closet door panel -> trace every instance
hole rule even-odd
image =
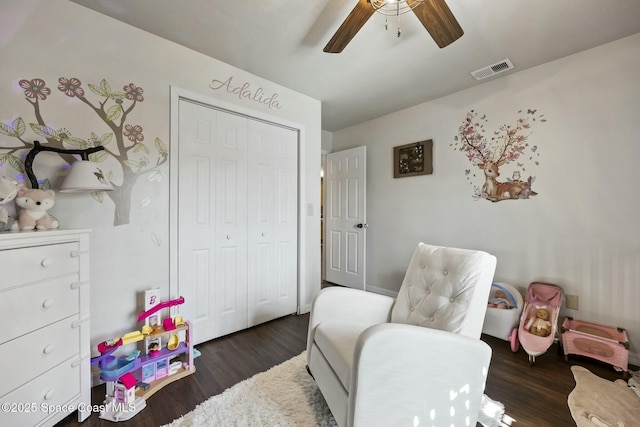
[[[216,132],[217,157],[216,196],[216,251],[217,267],[215,279],[216,309],[218,322],[215,327],[218,337],[247,327],[247,156],[247,118],[219,111]]]
[[[183,316],[194,324],[194,342],[201,342],[212,338],[215,334],[215,301],[212,283],[215,275],[215,247],[212,242],[216,235],[215,224],[215,172],[216,156],[215,141],[217,117],[214,110],[180,100],[179,107],[179,140],[180,174],[178,185],[178,226],[180,234],[178,240],[178,265],[179,291],[187,303],[181,309]]]
[[[246,184],[247,119],[204,106],[185,101],[179,101],[179,146],[180,168],[178,188],[178,215],[179,219],[178,258],[179,293],[185,297],[184,316],[193,322],[194,342],[203,342],[247,327],[246,312],[246,223],[247,219]]]
[[[248,310],[250,326],[295,312],[297,308],[297,152],[298,135],[296,131],[256,121],[249,121],[249,137],[248,180],[249,198],[248,249],[249,253]]]

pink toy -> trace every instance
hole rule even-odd
[[[163,320],[163,328],[165,331],[169,331],[177,329],[174,323],[172,318],[168,317]]]
[[[139,314],[137,321],[139,322],[145,319],[160,310],[164,308],[171,307],[176,305],[180,305],[184,303],[184,297],[179,297],[179,298],[172,300],[161,302],[154,306],[150,309]]]
[[[101,379],[106,382],[106,396],[100,411],[100,418],[116,422],[130,419],[146,407],[146,399],[166,385],[195,372],[193,361],[195,357],[192,336],[192,327],[190,322],[185,322],[181,316],[176,316],[175,325],[172,318],[161,319],[159,314],[153,315],[163,308],[183,304],[185,299],[181,297],[170,301],[156,303],[159,299],[156,290],[146,290],[145,295],[145,311],[139,315],[138,320],[153,319],[156,330],[146,323],[140,331],[129,332],[120,338],[107,340],[98,344],[100,355],[91,358],[91,366],[99,366]],[[145,354],[138,348],[127,356],[117,356],[116,351],[124,346],[143,340]],[[182,360],[172,361],[179,356]],[[163,344],[167,337],[169,342]]]
[[[518,330],[518,336],[520,344],[527,353],[529,358],[530,365],[534,365],[536,357],[545,353],[552,344],[556,335],[559,312],[562,305],[563,297],[563,293],[561,288],[555,285],[541,282],[532,282],[527,289],[526,295]],[[530,331],[534,324],[539,320],[535,313],[542,309],[548,311],[548,319],[543,319],[551,324],[549,324],[550,329],[548,334],[543,336],[533,334]],[[539,324],[541,329],[543,324]]]
[[[527,322],[524,327],[525,330],[528,331],[529,331],[535,320],[535,318],[536,317],[532,316],[527,320]]]
[[[124,386],[128,389],[130,389],[135,386],[137,382],[134,376],[130,373],[125,374],[119,378],[119,381],[124,384]]]
[[[624,371],[625,379],[628,375],[628,366],[629,344],[625,329],[599,325],[574,319],[570,317],[566,317],[561,326],[562,340],[565,361],[568,361],[568,355],[571,354],[581,355],[607,363]]]

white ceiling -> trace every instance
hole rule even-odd
[[[640,32],[640,0],[447,0],[448,5],[465,31],[463,37],[444,49],[439,49],[412,13],[389,20],[389,30],[385,31],[385,16],[375,13],[340,55],[324,53],[322,49],[358,1],[356,0],[71,0],[77,3],[322,101],[322,129],[334,131],[479,84],[469,73],[509,57],[516,69],[490,78],[497,78]],[[397,38],[395,29],[399,21],[403,36]]]

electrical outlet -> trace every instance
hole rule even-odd
[[[579,308],[579,296],[577,295],[566,295],[566,308],[569,309],[578,310]]]

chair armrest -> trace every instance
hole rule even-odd
[[[491,356],[491,348],[481,340],[443,331],[403,324],[381,324],[369,328],[361,334],[355,348],[349,396],[348,426],[392,425],[450,425],[475,425],[479,413]]]
[[[337,287],[329,287],[321,290],[315,298],[312,305],[309,323],[307,346],[307,358],[309,355],[315,332],[315,328],[319,323],[330,321],[354,324],[372,325],[389,322],[391,310],[395,299],[387,296],[349,288]]]

